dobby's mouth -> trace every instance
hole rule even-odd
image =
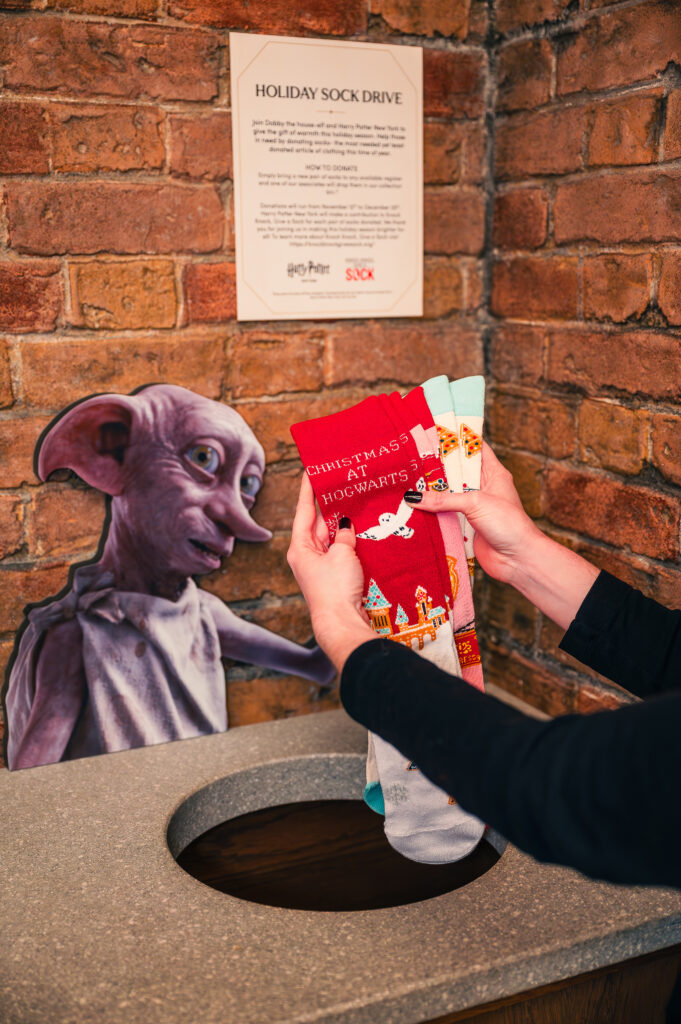
[[[203,553],[219,558],[221,558],[226,552],[223,550],[221,551],[214,547],[208,545],[203,542],[193,538],[189,538],[190,543],[198,550]]]

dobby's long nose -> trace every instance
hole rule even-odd
[[[234,535],[237,539],[252,542],[262,542],[270,539],[272,535],[270,531],[262,527],[253,520],[238,496],[231,493],[230,501],[213,500],[206,508],[206,512],[219,528]]]

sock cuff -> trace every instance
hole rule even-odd
[[[421,385],[428,405],[433,416],[448,412],[453,412],[454,408],[448,379],[444,374],[436,377],[431,378]]]
[[[457,418],[463,416],[476,416],[483,417],[484,413],[485,385],[485,380],[483,376],[477,375],[459,379],[451,382],[450,387],[450,395]]]

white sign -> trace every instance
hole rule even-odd
[[[423,190],[422,149],[422,49],[412,47],[229,33],[233,129],[236,248],[237,312],[238,320],[418,316],[422,314]]]

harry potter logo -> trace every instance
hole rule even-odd
[[[293,277],[297,276],[305,278],[317,274],[322,275],[330,273],[330,264],[325,264],[317,263],[313,261],[309,261],[306,263],[297,263],[289,262],[287,269],[288,276]]]

